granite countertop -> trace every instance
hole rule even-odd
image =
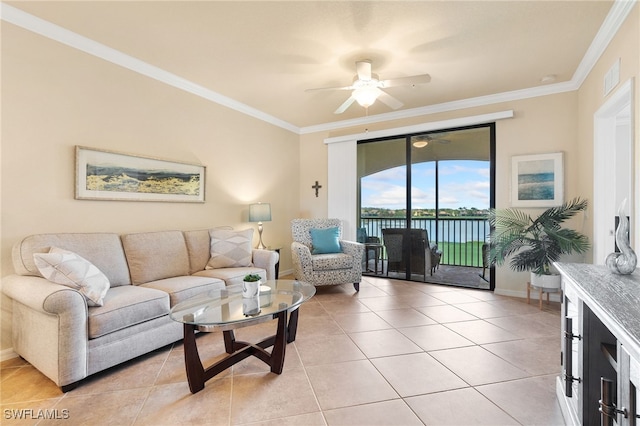
[[[611,273],[605,265],[599,265],[572,263],[555,263],[556,267],[560,273],[578,285],[578,289],[585,302],[601,319],[605,324],[613,320],[613,324],[607,325],[614,329],[609,330],[619,339],[627,340],[636,348],[630,348],[633,352],[640,353],[640,270],[636,269],[631,275],[620,275]],[[605,314],[610,318],[602,318],[598,311]],[[617,332],[624,332],[627,336],[619,336]]]

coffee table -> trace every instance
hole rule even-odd
[[[315,287],[308,283],[295,280],[268,280],[262,284],[259,297],[251,299],[242,298],[242,284],[228,286],[224,289],[212,291],[180,303],[171,309],[170,318],[184,324],[184,349],[186,373],[191,393],[195,393],[203,389],[206,381],[247,357],[254,356],[261,360],[271,367],[271,372],[280,374],[283,368],[287,343],[293,342],[296,336],[299,306],[315,294]],[[225,349],[228,356],[206,368],[202,364],[198,351],[195,337],[196,331],[208,332],[222,330],[224,339]],[[236,340],[233,330],[269,321],[278,319],[276,334],[254,344]],[[270,353],[265,349],[274,346]]]

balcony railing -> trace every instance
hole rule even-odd
[[[436,242],[442,253],[441,264],[455,266],[467,266],[482,267],[482,245],[487,242],[490,229],[488,219],[483,217],[465,218],[415,218],[411,220],[411,228],[426,229],[430,242]],[[364,217],[360,219],[360,226],[366,229],[367,236],[374,236],[382,239],[382,228],[406,228],[406,220],[402,218]]]

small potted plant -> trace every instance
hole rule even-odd
[[[560,259],[560,255],[568,255],[574,253],[580,254],[588,250],[589,242],[586,236],[574,230],[560,227],[562,223],[587,207],[587,201],[576,198],[556,207],[551,207],[534,219],[529,215],[519,210],[511,208],[498,210],[492,209],[489,215],[489,221],[492,229],[489,239],[490,244],[489,263],[500,265],[504,263],[507,258],[511,258],[509,265],[513,271],[531,271],[531,285],[546,288],[560,288],[560,276],[551,272],[551,265]]]
[[[258,274],[247,274],[243,280],[243,292],[242,290],[243,297],[248,298],[256,297],[259,295],[259,291],[261,283],[261,276]]]

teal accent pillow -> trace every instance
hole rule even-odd
[[[310,233],[312,241],[312,254],[318,254],[339,253],[342,251],[339,243],[339,228],[333,227],[334,228],[318,229],[310,229]]]

